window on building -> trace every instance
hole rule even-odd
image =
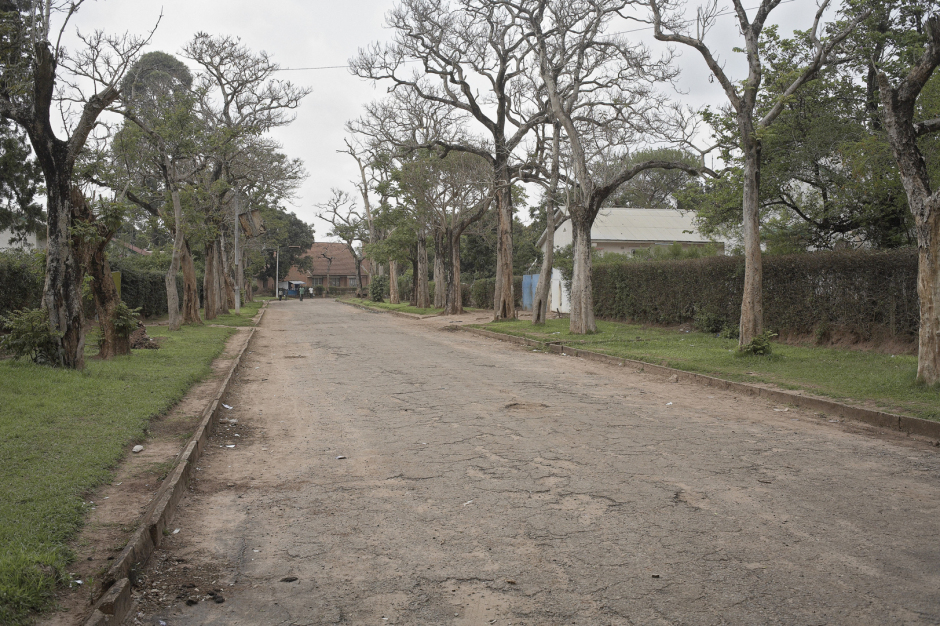
[[[321,277],[311,277],[311,282],[312,286],[322,286],[323,284],[323,278]]]
[[[330,277],[330,286],[333,287],[340,287],[341,285],[341,278],[339,277]]]
[[[356,276],[353,276],[348,278],[348,285],[351,287],[357,287],[358,285]]]

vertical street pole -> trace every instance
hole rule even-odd
[[[234,230],[235,284],[235,314],[240,316],[241,300],[241,288],[242,284],[241,265],[239,250],[239,232],[240,228],[239,219],[239,204],[238,193],[236,192],[234,198],[234,209],[235,213]]]
[[[275,295],[279,294],[278,293],[279,285],[279,244],[276,250],[276,264],[275,287]]]

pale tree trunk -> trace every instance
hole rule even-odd
[[[551,282],[554,258],[554,215],[549,215],[546,225],[546,235],[543,250],[543,261],[541,267],[533,305],[533,324],[538,325],[545,324],[550,308]],[[553,210],[550,206],[549,211]]]
[[[417,268],[417,274],[414,280],[415,302],[415,306],[419,308],[430,308],[431,303],[429,295],[428,276],[427,242],[425,236],[419,236],[418,241]]]
[[[435,287],[433,302],[434,308],[444,308],[446,297],[445,261],[445,257],[447,256],[445,239],[446,235],[438,229],[435,229],[434,240],[435,254],[433,270],[433,276]]]
[[[920,307],[917,380],[928,385],[940,385],[940,190],[932,190],[929,169],[917,143],[917,137],[940,131],[940,117],[914,125],[914,116],[917,112],[917,102],[922,90],[940,63],[940,15],[932,15],[924,22],[928,40],[924,51],[905,78],[895,88],[882,71],[878,75],[879,88],[884,112],[884,124],[898,167],[911,211],[914,217],[918,244],[918,292]]]
[[[551,281],[554,257],[555,212],[555,196],[557,189],[559,174],[559,153],[561,124],[556,121],[553,126],[552,161],[548,193],[546,204],[546,223],[545,240],[543,244],[543,260],[540,271],[539,279],[533,304],[533,325],[542,325],[546,323],[550,309]]]
[[[214,268],[215,289],[217,294],[218,314],[222,315],[226,315],[230,313],[226,288],[227,288],[224,257],[221,246],[221,242],[218,238],[214,241],[213,248],[213,253],[215,257]]]
[[[214,242],[208,242],[205,247],[205,272],[203,284],[203,293],[204,315],[206,320],[212,320],[216,318],[220,309],[218,283],[216,272],[217,257],[214,253]]]
[[[762,288],[762,258],[759,227],[759,199],[761,146],[754,134],[750,119],[742,122],[742,136],[746,138],[743,148],[745,163],[743,177],[743,235],[745,251],[745,270],[743,294],[741,311],[739,347],[746,346],[763,331]]]
[[[396,260],[389,260],[389,280],[390,302],[392,304],[400,304],[400,298],[398,286],[398,264]]]
[[[218,241],[218,253],[220,261],[219,266],[220,270],[220,285],[223,295],[223,301],[226,315],[231,308],[235,308],[235,297],[233,271],[230,264],[225,250],[224,241],[220,238]]]
[[[573,252],[574,256],[572,286],[570,297],[570,310],[569,329],[572,334],[585,334],[597,332],[593,307],[591,249],[591,223],[582,219],[576,219],[572,214]]]
[[[444,307],[445,307],[444,315],[458,315],[463,313],[460,261],[460,232],[449,230],[446,234],[447,239],[450,243],[445,251],[448,261],[445,269],[447,289]]]
[[[169,320],[168,327],[170,331],[176,331],[180,329],[182,322],[179,299],[177,288],[177,277],[180,268],[183,243],[182,224],[182,210],[179,192],[174,188],[171,192],[171,197],[174,213],[174,244],[172,250],[171,263],[165,278],[165,283],[167,295]]]
[[[187,238],[183,237],[181,251],[181,264],[183,275],[184,290],[183,295],[182,318],[183,324],[194,325],[200,325],[203,323],[199,313],[200,303],[199,304],[197,277],[193,260]]]
[[[500,166],[496,166],[496,208],[498,216],[497,267],[494,300],[494,320],[511,320],[516,318],[513,288],[513,251],[512,230],[513,208],[511,196],[511,186],[505,156]],[[497,154],[501,153],[498,145]]]

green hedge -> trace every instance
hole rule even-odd
[[[27,308],[36,308],[40,306],[44,280],[45,262],[45,255],[41,252],[31,252],[16,249],[0,251],[0,315],[5,315],[12,311]]]
[[[475,280],[471,287],[471,292],[470,296],[473,307],[487,309],[493,309],[495,305],[494,301],[495,297],[495,290],[496,278],[488,278]],[[517,308],[522,306],[522,276],[513,276],[513,293],[515,305]]]
[[[880,332],[907,338],[916,336],[919,324],[919,306],[916,288],[917,274],[917,251],[909,248],[889,251],[846,251],[763,257],[763,306],[765,327],[779,333],[819,333],[831,327],[867,339]],[[736,326],[740,316],[744,270],[744,257],[721,257],[681,261],[656,261],[598,265],[593,271],[593,289],[596,315],[603,318],[656,324],[703,322],[709,331],[722,325]]]

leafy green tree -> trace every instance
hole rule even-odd
[[[36,234],[45,229],[45,216],[41,205],[37,200],[42,180],[42,172],[36,160],[31,157],[31,152],[26,135],[7,120],[0,118],[0,231],[8,229],[12,231],[14,241],[23,241],[28,234]]]

